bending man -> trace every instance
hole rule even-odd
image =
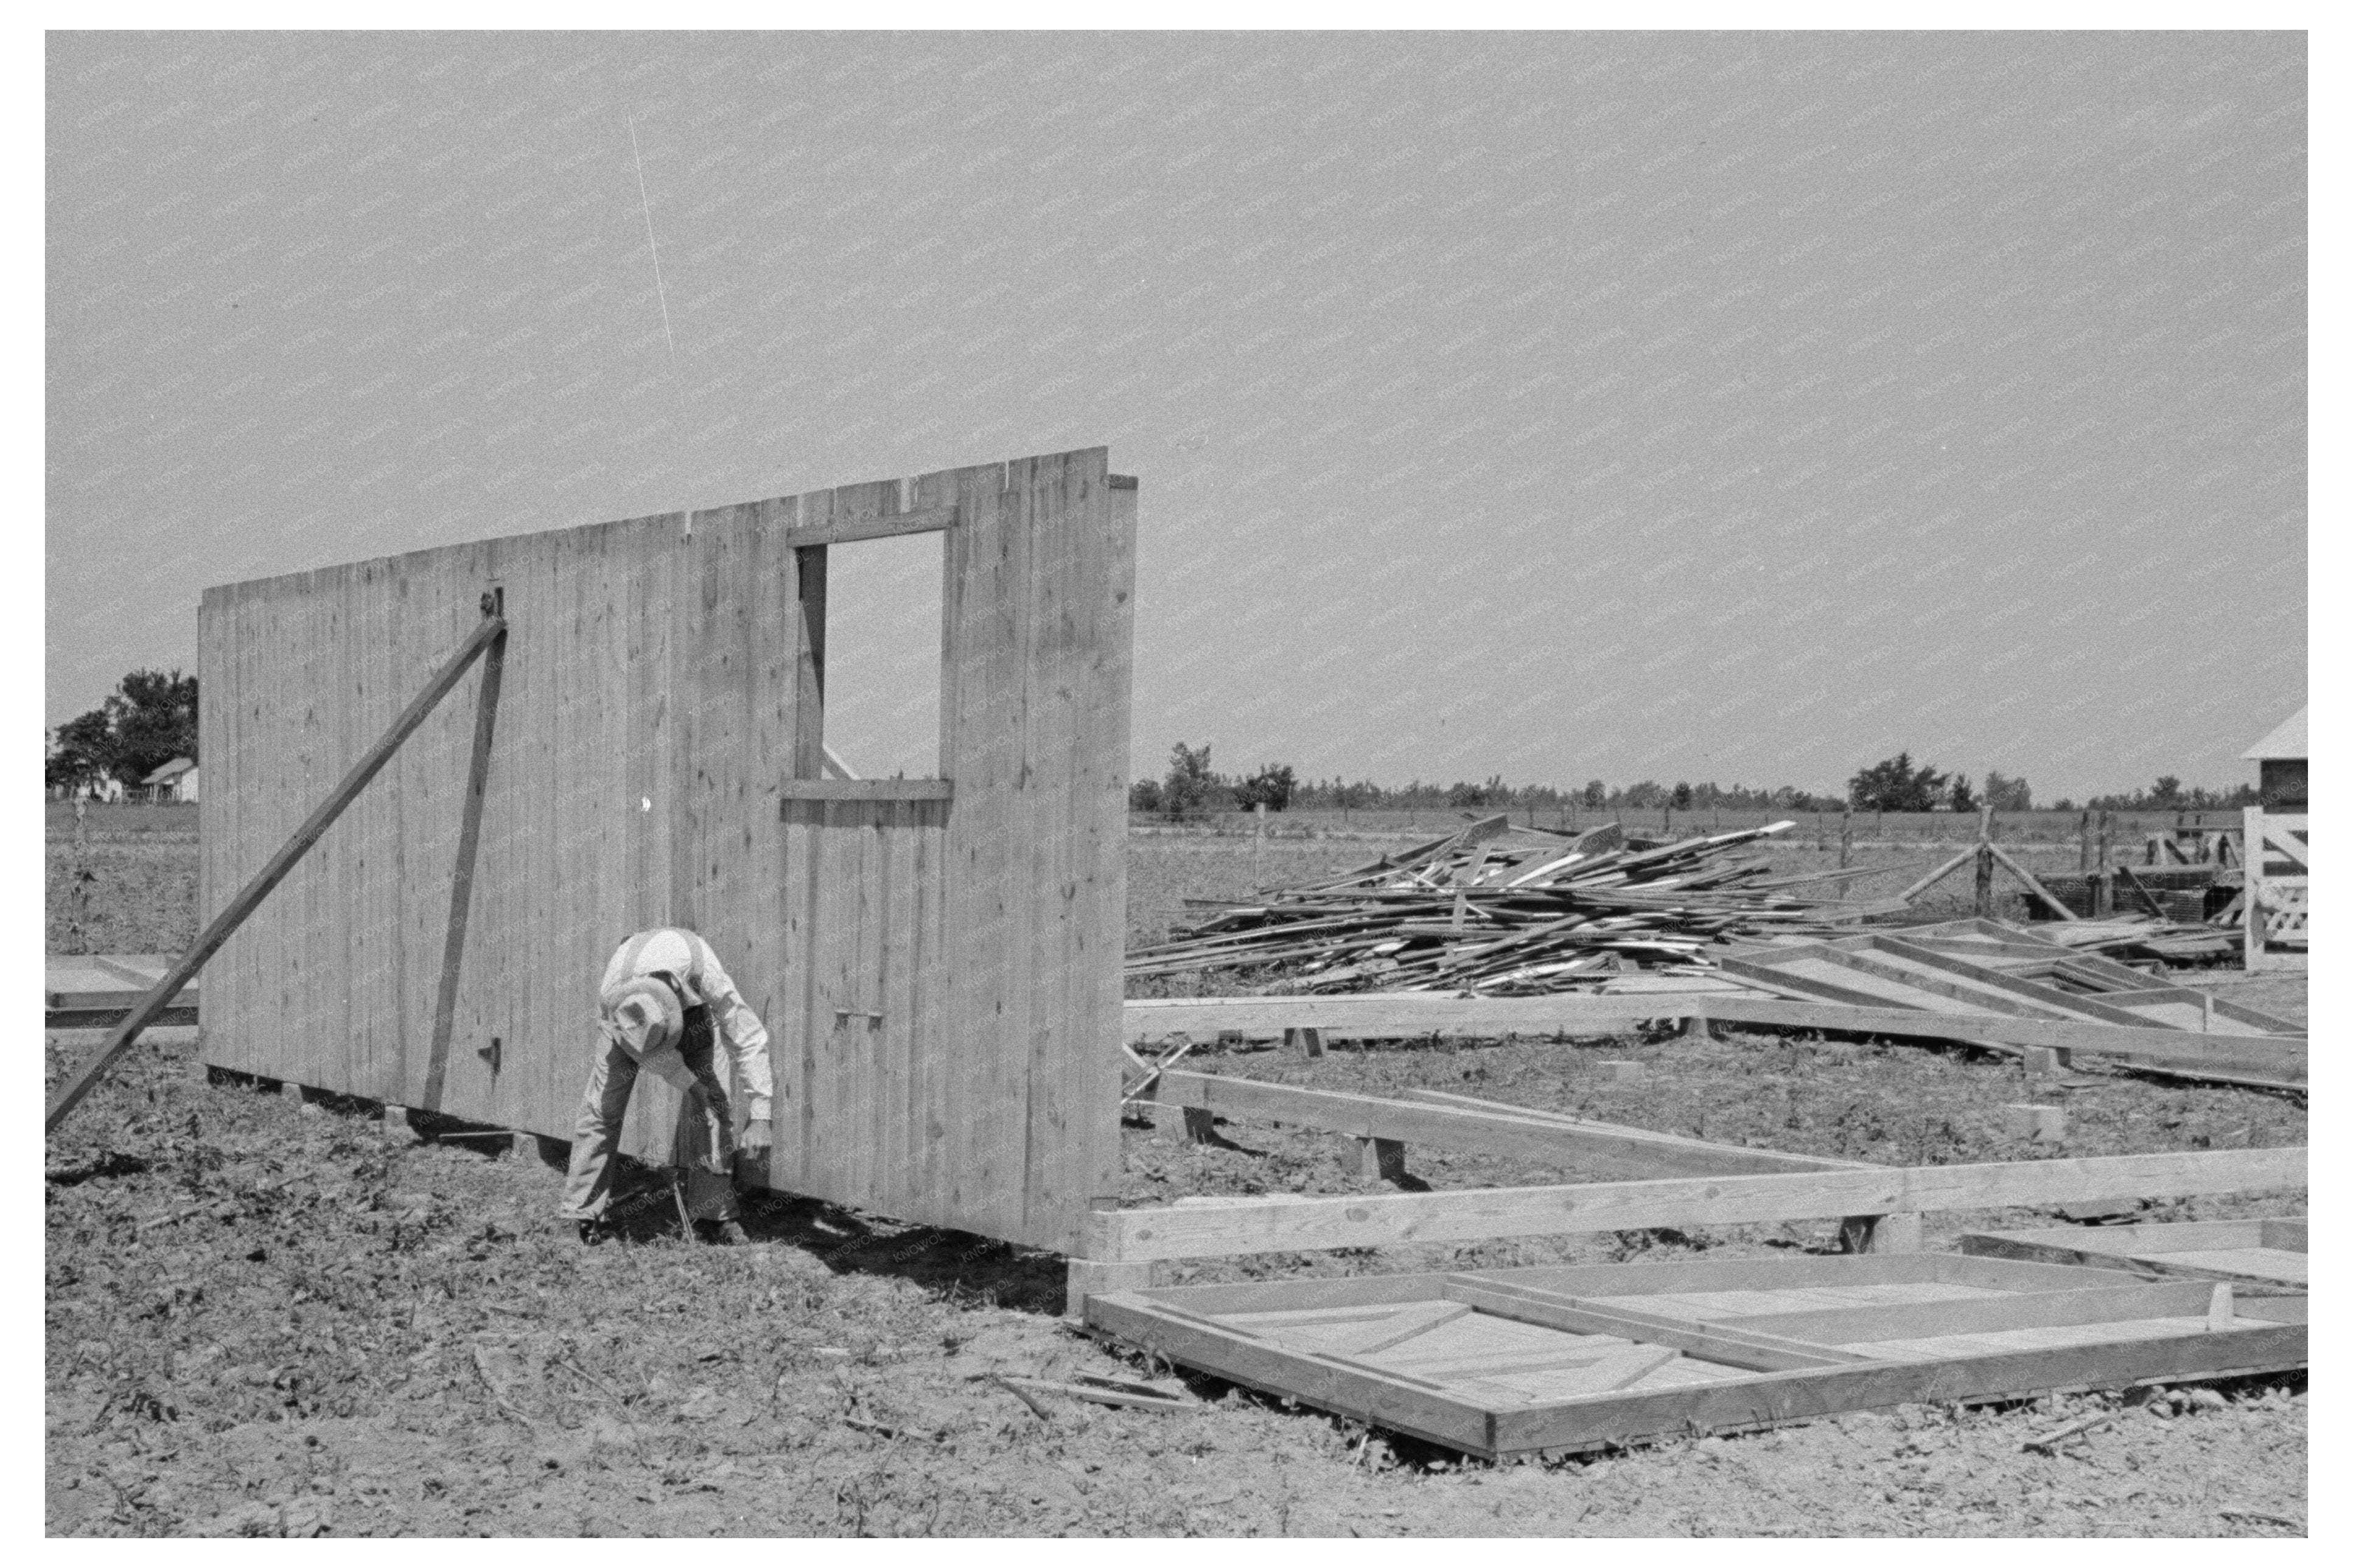
[[[727,1244],[744,1242],[730,1173],[736,1151],[759,1156],[770,1148],[772,1081],[765,1027],[744,1000],[707,942],[692,931],[665,928],[637,933],[623,943],[610,960],[600,985],[598,1025],[601,1037],[576,1123],[561,1215],[577,1222],[583,1241],[594,1244],[605,1237],[617,1141],[638,1074],[648,1070],[680,1089],[684,1099],[673,1158],[688,1169],[689,1212],[703,1239]],[[714,1072],[714,1035],[724,1040],[747,1123],[738,1140],[729,1095]]]

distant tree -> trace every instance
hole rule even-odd
[[[1997,771],[1988,770],[1983,787],[1985,799],[1997,812],[2010,813],[2027,812],[2032,809],[2031,789],[2026,779],[2007,777]]]
[[[1979,803],[1972,789],[1968,775],[1957,772],[1951,776],[1946,794],[1946,803],[1955,813],[1972,814],[1978,810]]]
[[[1470,808],[1509,804],[1514,793],[1503,781],[1499,773],[1480,784],[1458,781],[1448,788],[1444,803],[1451,807]]]
[[[1581,805],[1589,809],[1600,809],[1608,805],[1608,791],[1603,780],[1597,778],[1589,781],[1585,784],[1581,795]]]
[[[1676,810],[1689,810],[1694,803],[1694,788],[1688,782],[1679,781],[1673,787],[1670,802]]]
[[[1915,767],[1906,751],[1865,768],[1851,778],[1848,784],[1849,801],[1859,809],[1923,813],[1933,808],[1946,793],[1947,775],[1924,763]]]
[[[197,680],[174,670],[167,673],[142,668],[125,675],[103,707],[116,741],[117,776],[132,784],[177,756],[197,760]]]
[[[114,739],[103,710],[95,709],[57,727],[45,763],[45,785],[76,788],[93,784],[111,773],[116,764],[117,752]]]
[[[2052,804],[2050,809],[2061,812],[2072,812],[2080,809],[2070,797],[2063,796]]]
[[[1654,781],[1643,780],[1628,786],[1618,795],[1615,804],[1628,808],[1654,809],[1667,801],[1668,794],[1664,787]]]
[[[178,673],[140,669],[125,675],[101,705],[60,725],[45,763],[45,782],[76,787],[109,775],[132,785],[176,756],[197,760],[197,680]]]
[[[1140,779],[1132,783],[1129,794],[1129,807],[1132,812],[1156,813],[1163,807],[1162,787],[1158,780]]]
[[[2147,805],[2158,808],[2172,808],[2183,804],[2179,777],[2174,775],[2159,775],[2148,795]]]
[[[1178,742],[1172,749],[1169,770],[1162,784],[1163,807],[1173,817],[1181,817],[1188,812],[1203,809],[1219,781],[1209,768],[1211,747],[1208,742],[1195,749]]]
[[[1237,782],[1233,787],[1236,803],[1240,809],[1250,810],[1262,802],[1271,813],[1283,811],[1290,803],[1297,787],[1294,772],[1289,764],[1265,764],[1248,779]]]

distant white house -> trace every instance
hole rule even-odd
[[[151,791],[151,799],[157,801],[195,802],[198,798],[198,766],[191,758],[180,757],[172,760],[145,777],[141,783]]]

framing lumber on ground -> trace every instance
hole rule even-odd
[[[1028,1245],[1076,1251],[1089,1211],[1117,1194],[1118,1058],[1104,1050],[1120,1004],[1135,490],[1098,447],[723,507],[453,546],[206,590],[198,617],[205,757],[199,906],[215,916],[476,620],[480,595],[502,591],[507,637],[494,730],[478,675],[431,717],[221,951],[205,974],[202,1056],[210,1065],[548,1136],[568,1137],[593,1049],[595,984],[612,949],[637,929],[689,925],[710,938],[770,1032],[776,1082],[770,1183],[795,1193]],[[824,729],[827,552],[913,531],[936,534],[943,552],[940,777],[917,781],[828,778]],[[676,1092],[649,1077],[631,1104],[622,1151],[666,1162],[681,1110]]]
[[[2087,1226],[2074,1226],[1964,1235],[1960,1249],[1968,1255],[2105,1267],[2143,1274],[2244,1280],[2300,1289],[2309,1287],[2308,1226],[2305,1216]]]
[[[1520,1114],[1459,1104],[1388,1099],[1186,1071],[1167,1071],[1133,1098],[1240,1119],[1280,1121],[1364,1138],[1517,1158],[1626,1175],[1736,1174],[1873,1168],[1855,1162],[1723,1144],[1624,1126],[1532,1111]]]
[[[1862,1215],[2040,1206],[2094,1200],[2303,1190],[2306,1184],[2306,1150],[2298,1148],[2179,1152],[1961,1165],[1906,1167],[1400,1194],[1195,1200],[1176,1206],[1104,1211],[1092,1216],[1087,1258],[1101,1263],[1133,1263],[1278,1252],[1473,1241],[1599,1231],[1741,1225]]]
[[[1086,1322],[1162,1357],[1366,1422],[1489,1456],[1755,1428],[1852,1409],[2246,1372],[2304,1365],[2308,1354],[2308,1297],[2242,1289],[2226,1281],[2140,1282],[2101,1269],[1940,1254],[1883,1258],[1746,1258],[1310,1279],[1109,1290],[1085,1301]]]
[[[2014,1050],[2029,1046],[2070,1048],[2159,1066],[2245,1071],[2293,1082],[2306,1076],[2306,1042],[2301,1037],[2204,1035],[2161,1027],[2060,1018],[1930,1012],[1827,999],[1782,999],[1712,990],[1694,993],[1476,998],[1437,993],[1392,993],[1341,996],[1130,1000],[1123,1008],[1123,1035],[1130,1044],[1185,1034],[1278,1035],[1290,1028],[1315,1028],[1328,1037],[1394,1037],[1442,1033],[1612,1033],[1652,1021],[1694,1019],[1952,1041]]]

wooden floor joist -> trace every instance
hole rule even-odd
[[[1860,1163],[1715,1143],[1626,1126],[1537,1113],[1514,1115],[1457,1104],[1418,1102],[1258,1081],[1229,1076],[1169,1070],[1141,1098],[1239,1120],[1278,1121],[1366,1138],[1518,1158],[1543,1164],[1634,1176],[1732,1174],[1869,1169]]]
[[[2208,1068],[2291,1084],[2306,1078],[2306,1041],[2302,1036],[2212,1035],[2094,1020],[1919,1010],[1894,1005],[1863,993],[1815,996],[1741,995],[1716,990],[1703,993],[1477,998],[1437,993],[1370,994],[1362,995],[1128,1001],[1123,1010],[1123,1037],[1131,1044],[1180,1034],[1279,1037],[1285,1029],[1313,1027],[1325,1038],[1399,1037],[1436,1034],[1607,1034],[1657,1021],[1689,1019],[1957,1042],[2014,1051],[2030,1046],[2065,1047],[2144,1064],[2189,1070]],[[1784,975],[1760,980],[1795,989],[1807,983]]]
[[[2108,1268],[2146,1274],[2210,1279],[2238,1279],[2304,1289],[2309,1282],[2306,1218],[2294,1217],[2088,1226],[2076,1226],[1972,1234],[1962,1237],[1962,1250],[1969,1255]]]
[[[1869,1169],[1402,1194],[1200,1200],[1168,1207],[1099,1211],[1092,1216],[1087,1258],[1103,1264],[1636,1229],[1741,1225],[1852,1215],[2042,1206],[2090,1200],[2299,1190],[2306,1186],[2306,1150],[2298,1148],[2178,1152],[2000,1163]]]

